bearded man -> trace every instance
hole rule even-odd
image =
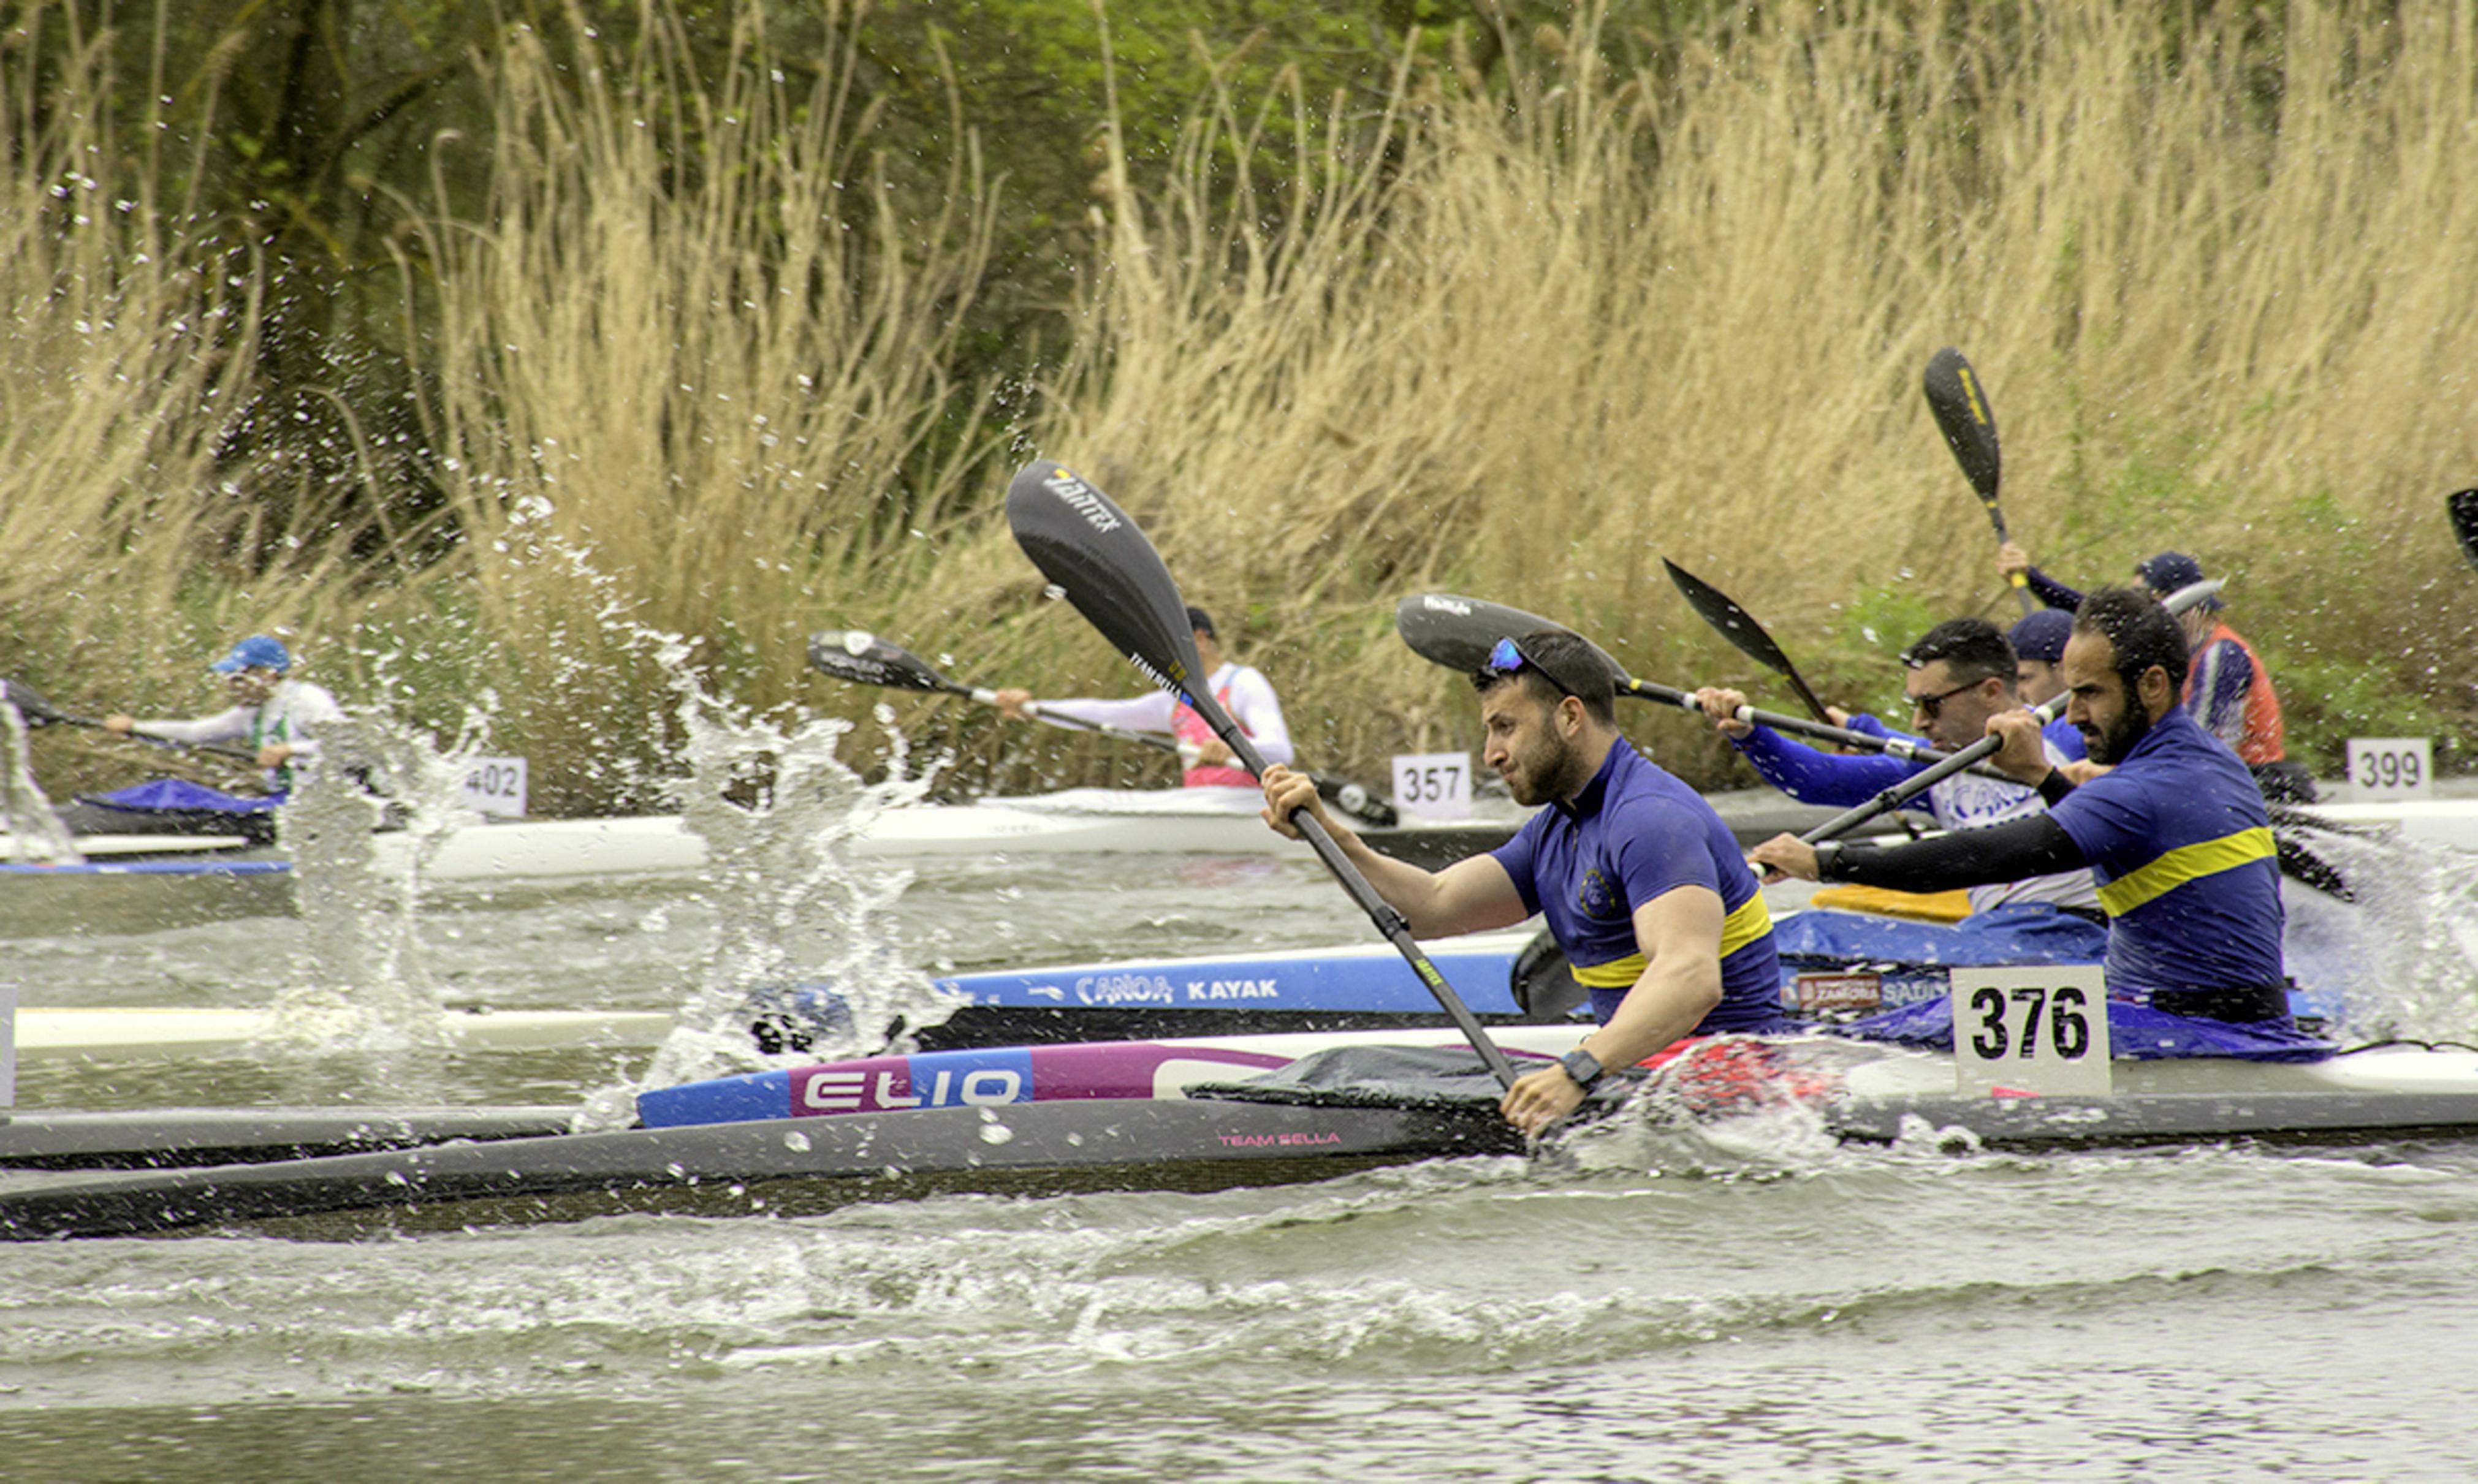
[[[1786,1030],[1769,917],[1757,883],[1727,825],[1701,796],[1633,750],[1615,724],[1614,675],[1590,644],[1563,631],[1543,630],[1502,640],[1473,677],[1485,731],[1483,761],[1503,777],[1517,803],[1543,807],[1506,845],[1432,872],[1378,853],[1325,812],[1311,780],[1277,765],[1263,776],[1269,824],[1296,839],[1293,813],[1310,810],[1416,937],[1429,938],[1507,926],[1539,912],[1590,996],[1600,1026],[1559,1063],[1519,1077],[1501,1104],[1506,1119],[1529,1134],[1578,1107],[1606,1069],[1626,1069],[1693,1035]]]

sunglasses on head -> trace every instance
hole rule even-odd
[[[1528,667],[1566,696],[1576,696],[1577,692],[1536,659],[1526,652],[1517,640],[1507,637],[1499,640],[1490,652],[1485,668],[1497,673],[1513,674]]]

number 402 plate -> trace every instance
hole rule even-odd
[[[2106,993],[2099,965],[1956,968],[1951,972],[1955,1059],[1960,1094],[2104,1094],[2111,1091],[2111,1055]]]

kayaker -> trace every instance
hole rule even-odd
[[[2221,616],[2222,599],[2212,594],[2180,618],[2191,657],[2182,693],[2184,703],[2206,731],[2233,749],[2253,773],[2266,800],[2308,804],[2317,797],[2312,775],[2303,766],[2287,760],[2280,704],[2268,673],[2249,644]],[[2186,553],[2165,550],[2138,564],[2134,574],[2139,587],[2160,598],[2206,579],[2198,561]],[[2022,573],[2034,593],[2051,608],[2075,611],[2083,600],[2082,594],[2039,571],[2020,545],[2009,542],[2000,547],[1998,565],[2003,574]]]
[[[1255,787],[1254,780],[1201,716],[1165,691],[1124,699],[1082,698],[1040,701],[1041,711],[1126,731],[1169,732],[1178,741],[1185,787]],[[1294,747],[1277,697],[1262,671],[1229,661],[1220,649],[1214,622],[1204,610],[1191,605],[1186,611],[1211,692],[1270,763],[1288,764],[1295,759]],[[994,692],[999,712],[1013,719],[1036,719],[1024,709],[1034,699],[1027,690],[1007,687]]]
[[[317,750],[316,728],[343,718],[342,711],[331,693],[315,683],[288,678],[292,660],[288,647],[275,638],[258,634],[242,640],[208,668],[222,677],[233,706],[219,715],[193,719],[138,719],[125,714],[107,717],[101,725],[110,732],[187,742],[244,742],[255,753],[271,794],[289,796],[294,781],[292,760],[314,758]]]
[[[1965,617],[1937,624],[1900,654],[1912,723],[1932,746],[1956,751],[1985,736],[1991,717],[2023,709],[2016,692],[2017,659],[2004,633],[1986,620]],[[1924,765],[1882,753],[1851,754],[1826,752],[1737,719],[1734,713],[1749,703],[1742,692],[1704,687],[1694,696],[1706,714],[1769,784],[1801,802],[1844,809],[1860,805],[1924,769]],[[2045,807],[2033,788],[1964,772],[1937,782],[1923,794],[1925,806],[1942,830],[1979,830],[2043,813]],[[1969,891],[1972,914],[1981,916],[2011,905],[2036,906],[2101,921],[2102,914],[2087,868],[1977,883]],[[2048,762],[2061,767],[2083,748],[2078,735],[2071,755],[2051,736],[2045,742]],[[1846,724],[1854,730],[1887,731],[1874,717],[1853,716]],[[2071,724],[2061,719],[2055,729],[2071,733]]]
[[[1764,899],[1729,829],[1702,797],[1635,751],[1616,726],[1613,675],[1586,642],[1561,631],[1544,630],[1500,641],[1474,679],[1485,733],[1483,760],[1504,779],[1516,803],[1542,807],[1507,844],[1432,872],[1376,852],[1326,811],[1311,779],[1277,766],[1265,774],[1266,818],[1278,832],[1297,838],[1292,812],[1310,810],[1418,938],[1429,938],[1510,925],[1541,913],[1602,1024],[1559,1063],[1518,1078],[1501,1104],[1507,1120],[1531,1133],[1578,1107],[1605,1070],[1631,1067],[1689,1035],[1784,1030],[1777,958]]]
[[[1988,717],[1986,730],[2004,741],[1992,762],[2039,792],[2048,812],[1985,829],[1889,845],[1833,842],[1817,847],[1785,833],[1755,848],[1753,862],[1783,875],[1926,893],[2088,867],[2111,924],[2104,968],[2111,997],[2197,1021],[2230,1022],[2255,1049],[2299,1041],[2301,1055],[2329,1051],[2297,1036],[2285,990],[2279,873],[2263,798],[2238,759],[2203,731],[2178,701],[2188,657],[2183,628],[2148,591],[2116,588],[2094,592],[2081,604],[2061,664],[2071,697],[2067,717],[2082,730],[2091,759],[2109,768],[2077,787],[2058,768],[2029,711],[2002,710]]]

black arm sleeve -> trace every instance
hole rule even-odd
[[[1916,893],[1931,893],[2072,870],[2088,864],[2062,826],[2044,814],[1988,828],[1954,831],[1925,840],[1887,846],[1848,843],[1839,851],[1827,879]]]

